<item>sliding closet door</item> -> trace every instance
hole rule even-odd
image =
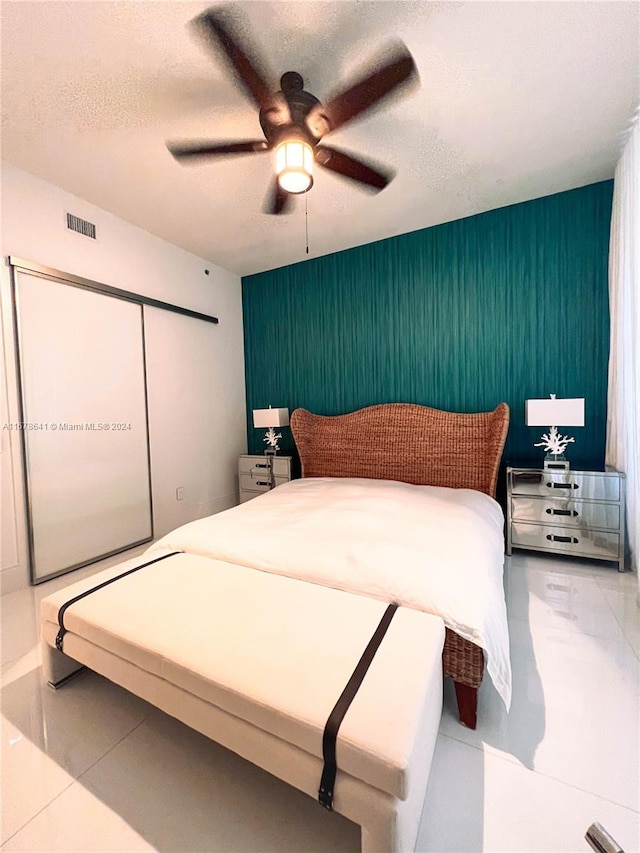
[[[23,427],[32,577],[34,583],[150,539],[152,533],[142,305],[23,271],[15,271],[16,312],[23,413]]]

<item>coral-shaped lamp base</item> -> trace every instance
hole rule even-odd
[[[547,452],[544,463],[544,468],[548,470],[564,470],[569,469],[569,463],[564,456],[564,452],[569,443],[574,443],[576,438],[559,435],[557,427],[551,426],[549,432],[541,436],[541,441],[533,445],[536,447],[543,447]]]
[[[275,433],[274,427],[269,427],[265,433],[263,440],[267,445],[265,452],[267,454],[275,454],[279,451],[278,440],[282,438],[282,433]]]

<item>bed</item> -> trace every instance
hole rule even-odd
[[[399,481],[411,484],[474,490],[495,498],[498,473],[509,422],[509,410],[506,403],[501,403],[491,412],[467,414],[453,413],[419,405],[398,403],[371,406],[348,414],[330,417],[317,415],[300,408],[292,414],[291,426],[299,453],[302,477],[357,477]],[[443,660],[444,674],[454,681],[461,723],[471,728],[477,727],[477,690],[482,681],[485,657],[481,646],[447,626]],[[508,708],[510,700],[510,681],[500,692]],[[506,612],[498,615],[506,634]]]
[[[344,717],[345,731],[333,735],[336,810],[362,826],[362,851],[412,850],[416,838],[442,706],[442,673],[454,679],[462,722],[475,727],[477,690],[485,667],[508,708],[511,688],[506,615],[502,585],[503,515],[493,496],[509,418],[505,403],[486,414],[453,414],[411,404],[386,404],[331,418],[296,409],[290,423],[300,455],[302,477],[227,511],[184,525],[153,544],[143,555],[50,595],[42,601],[43,667],[50,685],[60,687],[83,663],[284,780],[317,798],[327,808],[322,786],[331,761],[324,749],[335,697],[348,677],[345,693],[359,669],[358,650],[370,646],[387,620]]]

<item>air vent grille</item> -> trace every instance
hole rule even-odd
[[[66,214],[67,228],[92,239],[96,240],[96,226],[92,223],[67,212]]]

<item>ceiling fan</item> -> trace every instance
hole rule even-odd
[[[377,192],[385,188],[394,175],[391,171],[381,169],[338,149],[320,143],[324,137],[367,111],[390,94],[417,77],[416,67],[412,57],[404,45],[397,46],[383,64],[376,66],[359,81],[324,103],[305,90],[302,76],[294,71],[288,71],[280,78],[280,90],[275,91],[268,83],[257,59],[251,55],[247,45],[243,45],[220,8],[209,9],[191,22],[199,34],[213,50],[225,59],[240,86],[259,109],[259,120],[265,139],[259,140],[216,142],[184,142],[167,144],[169,151],[179,161],[188,162],[196,159],[276,150],[276,174],[265,203],[265,213],[282,214],[290,204],[290,195],[307,192],[313,184],[313,163],[335,172],[363,187]]]

